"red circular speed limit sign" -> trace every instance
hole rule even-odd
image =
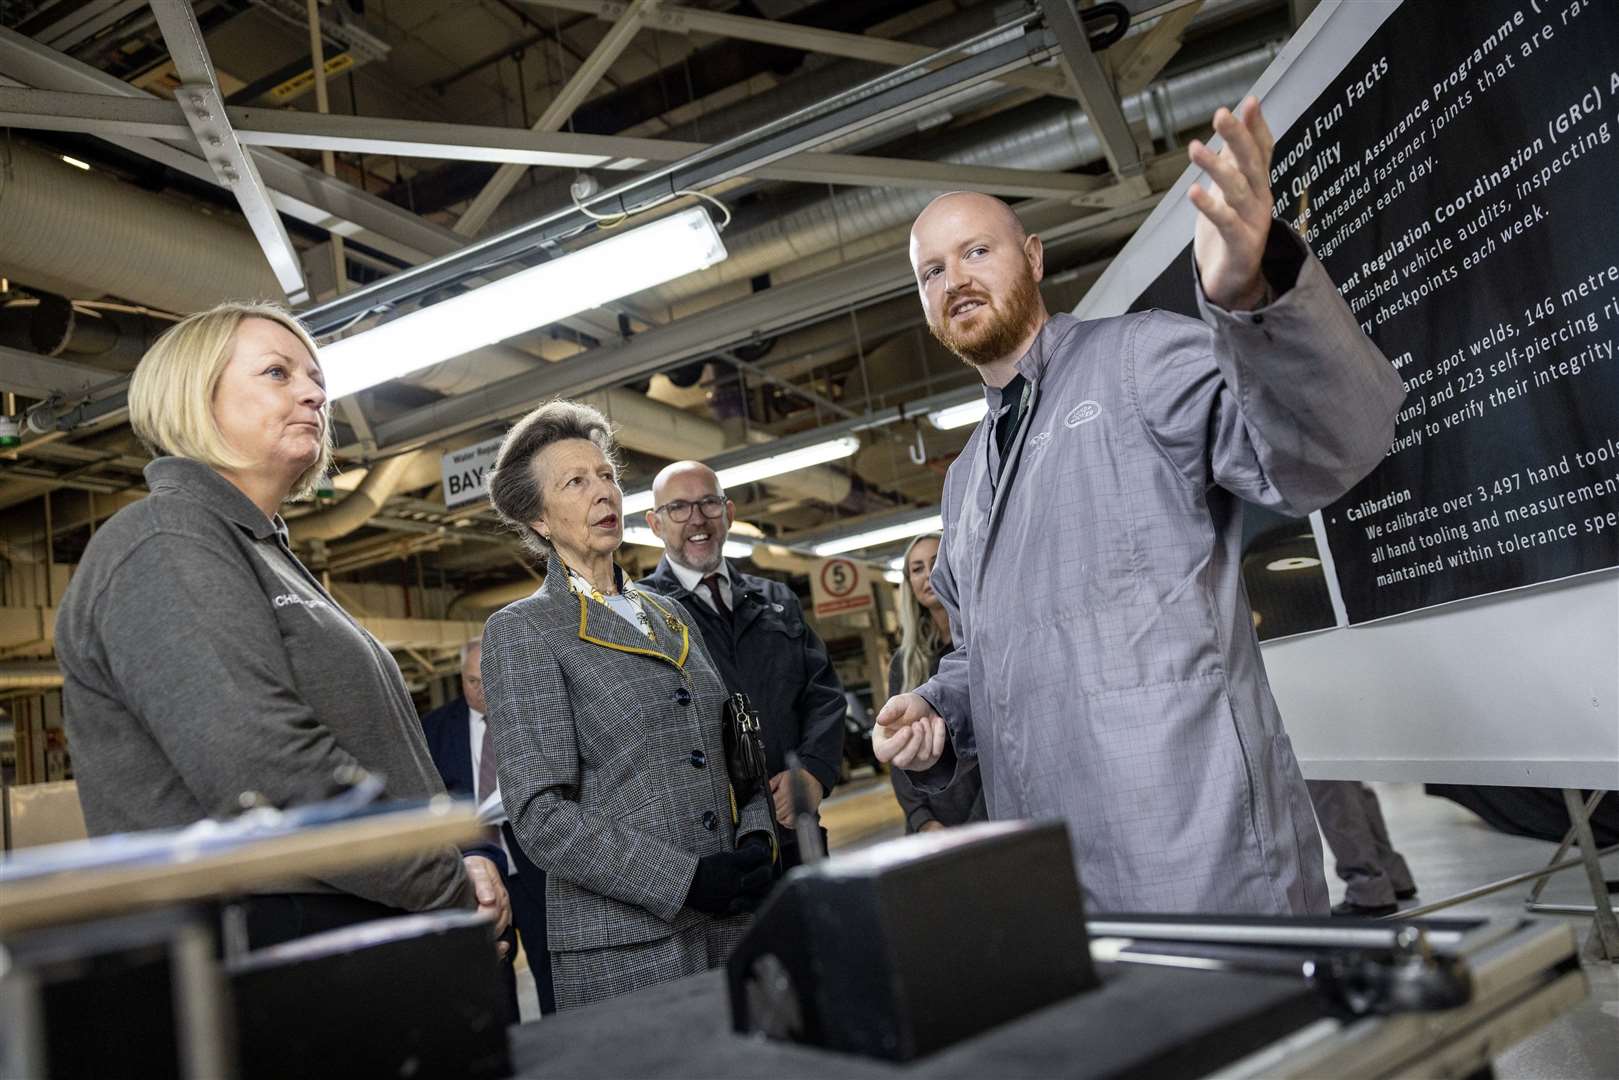
[[[860,579],[859,569],[852,561],[845,559],[832,559],[824,563],[820,571],[820,584],[827,594],[834,598],[840,598],[850,595],[858,586]]]

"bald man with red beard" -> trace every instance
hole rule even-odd
[[[934,336],[980,373],[989,410],[948,472],[942,499],[944,538],[931,583],[949,613],[955,649],[927,684],[890,699],[877,718],[874,747],[926,790],[942,790],[965,760],[978,760],[991,818],[1064,819],[1089,907],[1101,911],[1324,916],[1329,909],[1320,842],[1305,784],[1268,685],[1240,573],[1242,500],[1300,517],[1337,499],[1375,467],[1390,444],[1404,387],[1390,364],[1366,338],[1322,267],[1296,235],[1273,220],[1268,176],[1273,140],[1255,100],[1214,115],[1222,150],[1193,141],[1189,156],[1213,183],[1190,189],[1197,211],[1193,270],[1202,322],[1158,311],[1090,321],[1047,313],[1038,287],[1044,271],[1042,244],[1001,201],[971,192],[941,196],[916,219],[911,235],[911,258],[922,303]]]

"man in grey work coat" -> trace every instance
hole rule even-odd
[[[1287,228],[1272,225],[1268,172],[1273,140],[1252,98],[1235,114],[1221,108],[1214,125],[1227,144],[1218,154],[1194,140],[1190,158],[1214,183],[1190,191],[1199,215],[1193,247],[1202,323],[1158,311],[1086,322],[1047,314],[1038,291],[1043,249],[1000,201],[962,192],[936,199],[913,226],[910,254],[934,334],[982,373],[989,410],[947,476],[943,494],[944,542],[932,580],[951,617],[957,649],[916,693],[893,697],[878,716],[877,755],[940,786],[960,757],[978,757],[992,818],[1066,819],[1088,904],[1103,911],[1325,915],[1328,903],[1320,843],[1305,785],[1266,680],[1240,574],[1240,498],[1298,515],[1334,501],[1374,467],[1390,444],[1403,388],[1391,365],[1366,339],[1321,266]]]

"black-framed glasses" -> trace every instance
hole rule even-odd
[[[676,523],[684,523],[690,519],[693,508],[699,508],[703,517],[709,519],[716,519],[725,513],[726,499],[718,495],[709,495],[695,501],[673,500],[654,510]]]

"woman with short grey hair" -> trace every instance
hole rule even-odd
[[[536,593],[495,613],[485,628],[482,672],[503,800],[514,834],[529,857],[547,872],[547,923],[557,1006],[570,1008],[717,966],[724,961],[772,884],[775,845],[769,801],[762,786],[738,807],[728,778],[721,726],[726,689],[679,603],[632,586],[613,560],[624,530],[615,443],[606,418],[589,406],[560,400],[533,410],[512,429],[501,447],[490,483],[490,499],[502,518],[546,566],[545,582]]]

